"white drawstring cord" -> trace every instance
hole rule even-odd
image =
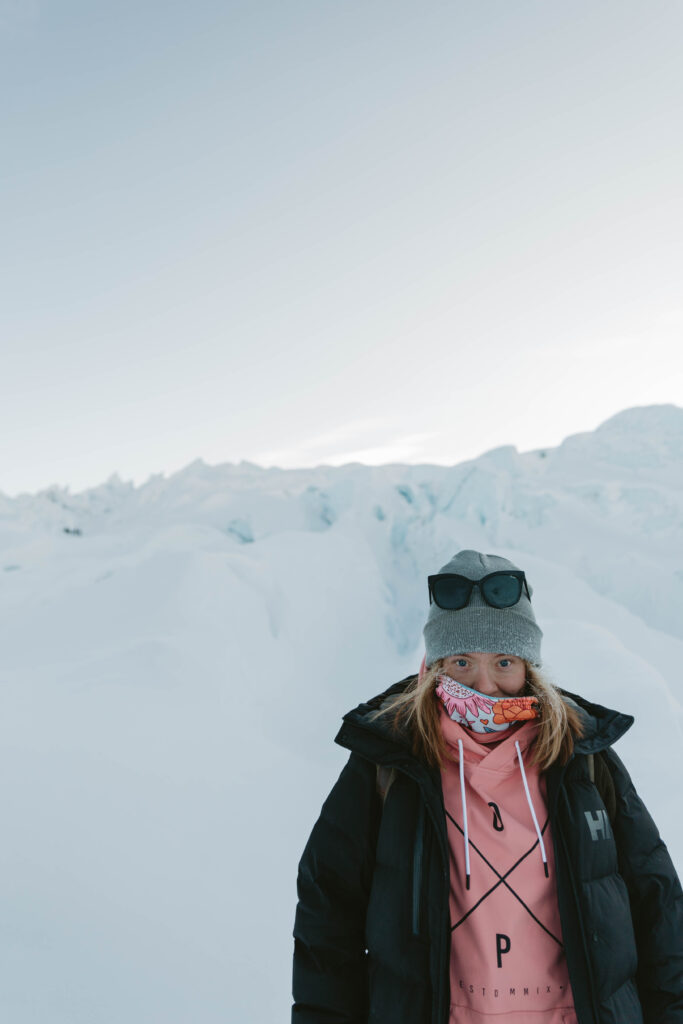
[[[462,740],[458,738],[460,772],[460,776],[461,798],[463,814],[465,854],[466,890],[470,890],[470,867],[469,840],[467,810],[465,787],[464,762],[463,747]]]
[[[546,879],[549,875],[546,852],[542,835],[532,801],[525,772],[519,741],[515,739],[515,743],[526,796],[533,820],[537,835],[541,852]]]

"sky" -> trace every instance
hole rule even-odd
[[[59,484],[78,492],[117,474],[138,484],[198,459],[289,467],[350,462],[455,463],[506,443],[524,450],[557,444],[569,434],[593,429],[622,408],[659,403],[683,404],[683,302],[680,285],[683,250],[683,65],[680,60],[683,8],[679,2],[426,2],[175,2],[0,0],[0,202],[1,492],[11,495]]]

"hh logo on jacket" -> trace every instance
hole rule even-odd
[[[600,839],[607,839],[611,838],[612,834],[607,813],[604,809],[600,809],[595,812],[591,811],[585,811],[584,815],[593,841],[597,841]]]

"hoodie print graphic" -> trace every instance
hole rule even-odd
[[[553,849],[545,798],[545,782],[537,767],[530,764],[530,747],[538,732],[538,723],[531,721],[516,727],[493,746],[450,719],[441,706],[441,725],[453,760],[442,769],[442,780],[450,853],[450,880],[451,953],[450,960],[451,1012],[452,1022],[482,1022],[490,1017],[505,1024],[523,1023],[529,1013],[538,1024],[573,1020],[573,1002],[561,933]]]

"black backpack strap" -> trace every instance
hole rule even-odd
[[[385,765],[377,764],[376,781],[376,788],[378,794],[384,803],[389,789],[395,777],[396,769]]]
[[[596,787],[605,805],[609,820],[613,822],[616,816],[616,793],[614,783],[608,767],[602,754],[598,751],[597,755],[587,754],[586,759],[589,777]]]
[[[594,764],[594,774],[593,776],[596,787],[605,805],[608,816],[611,822],[615,821],[617,810],[616,792],[613,779],[605,759],[599,751],[593,758]]]
[[[600,751],[596,755],[592,754],[585,755],[588,773],[591,781],[596,787],[605,805],[610,822],[615,821],[617,809],[616,792],[613,779],[604,757]],[[581,707],[571,698],[564,694],[563,700],[581,713]]]

